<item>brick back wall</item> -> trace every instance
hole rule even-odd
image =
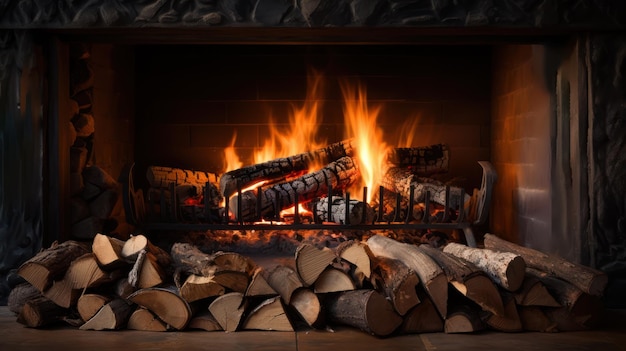
[[[491,211],[491,230],[505,239],[527,246],[545,250],[556,244],[550,242],[552,221],[551,178],[551,135],[552,127],[551,92],[549,74],[544,65],[546,56],[545,47],[538,45],[508,45],[498,47],[494,50],[493,103],[491,131],[493,138],[491,157],[499,177],[495,187],[493,205]]]
[[[468,190],[480,185],[481,171],[476,161],[490,158],[491,49],[487,47],[443,46],[284,46],[276,45],[226,46],[142,46],[136,48],[136,110],[137,144],[135,158],[138,163],[172,166],[222,172],[224,162],[223,149],[230,144],[233,133],[237,133],[236,150],[246,165],[252,162],[251,154],[264,144],[269,115],[277,125],[286,125],[292,106],[301,106],[306,95],[308,71],[314,69],[325,77],[325,84],[318,138],[330,143],[343,139],[343,104],[339,80],[359,81],[367,87],[368,99],[371,104],[383,106],[378,121],[389,143],[397,143],[396,135],[407,119],[420,118],[413,146],[447,143],[451,148],[450,175],[465,177]]]

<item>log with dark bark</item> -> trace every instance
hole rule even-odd
[[[351,140],[346,140],[326,146],[327,147],[312,151],[287,157],[280,158],[231,171],[224,174],[220,177],[220,193],[228,198],[239,190],[245,188],[259,181],[279,179],[287,177],[295,174],[301,174],[310,170],[312,166],[328,164],[341,158],[353,156],[354,152]]]
[[[402,262],[409,268],[416,272],[420,280],[421,285],[432,299],[440,314],[444,319],[447,314],[447,306],[448,286],[447,277],[439,265],[430,257],[413,245],[402,243],[387,237],[380,235],[374,235],[367,240],[367,244],[372,253],[376,256],[386,257],[396,259]]]
[[[17,273],[32,285],[42,292],[51,286],[53,280],[60,278],[64,275],[70,264],[73,260],[89,252],[90,248],[88,244],[70,240],[59,244],[55,242],[51,247],[39,253],[21,265],[18,270]]]
[[[398,260],[380,256],[374,260],[375,264],[373,268],[375,285],[392,304],[394,308],[399,315],[403,316],[412,308],[420,302],[416,289],[419,284],[419,279],[415,272],[407,267],[405,264]]]
[[[83,324],[79,329],[82,330],[116,330],[125,326],[134,308],[132,304],[121,298],[117,298],[108,303],[104,306],[90,319]]]
[[[452,286],[463,295],[477,304],[483,309],[497,315],[502,315],[504,311],[502,300],[498,289],[490,278],[479,268],[474,264],[468,261],[446,253],[440,250],[427,245],[422,245],[417,248],[423,251],[436,261],[442,268]]]
[[[558,332],[557,323],[551,320],[546,314],[541,307],[537,306],[518,306],[518,312],[522,325],[523,330],[527,331],[542,332]]]
[[[217,184],[219,178],[217,174],[206,172],[159,166],[149,166],[146,171],[146,177],[150,186],[150,187],[157,188],[168,189],[172,183],[176,185],[190,184],[199,186],[200,188],[206,184],[206,183]]]
[[[466,260],[474,264],[487,273],[494,281],[497,284],[509,291],[515,291],[520,288],[524,279],[526,266],[523,258],[518,255],[508,252],[496,251],[487,249],[473,248],[461,244],[453,243],[449,243],[443,248],[443,252],[447,253]]]
[[[28,282],[19,284],[12,289],[9,294],[7,301],[7,305],[10,311],[17,315],[20,313],[25,303],[33,299],[43,296],[40,291],[29,283]]]
[[[247,316],[242,324],[242,329],[249,330],[287,331],[294,331],[293,327],[286,314],[280,298],[277,295],[276,297],[272,297],[264,301],[253,309]]]
[[[191,318],[192,314],[190,306],[180,295],[177,288],[173,286],[157,287],[141,289],[128,296],[128,300],[151,311],[163,321],[176,330],[183,330]]]
[[[374,290],[363,289],[339,293],[333,298],[329,299],[326,307],[329,320],[331,322],[348,325],[358,328],[367,333],[378,336],[386,336],[391,334],[401,325],[402,319],[395,311],[389,301],[386,300],[384,296]]]
[[[556,307],[560,307],[561,305],[554,298],[546,288],[544,284],[534,275],[527,273],[523,283],[521,287],[514,295],[516,302],[519,306],[533,306]]]
[[[351,199],[348,206],[346,206],[346,202],[344,197],[336,196],[332,196],[331,200],[331,213],[328,212],[328,197],[324,197],[308,206],[309,210],[314,211],[315,215],[320,221],[327,222],[331,222],[339,224],[351,224],[372,223],[374,219],[374,211],[368,204],[358,200]]]
[[[295,252],[295,257],[296,269],[298,274],[305,286],[310,286],[314,284],[320,275],[336,258],[335,253],[329,249],[319,249],[310,244],[300,244]]]
[[[440,173],[447,173],[449,164],[449,147],[445,144],[434,144],[436,145],[400,148],[395,148],[388,154],[388,162],[397,167],[408,168],[413,173],[422,177]]]
[[[254,190],[244,192],[239,196],[232,197],[229,202],[229,209],[239,221],[251,221],[261,218],[270,218],[278,215],[280,211],[294,206],[297,195],[299,203],[305,203],[313,199],[328,195],[329,186],[338,190],[345,189],[357,181],[359,173],[356,163],[349,157],[344,157],[330,163],[317,171],[309,173],[295,179]],[[239,204],[242,208],[239,214]],[[261,196],[256,197],[259,191]]]
[[[598,296],[602,295],[608,281],[608,277],[605,273],[592,268],[588,267],[568,261],[555,255],[550,255],[533,249],[520,246],[502,239],[492,234],[485,234],[484,241],[485,247],[497,250],[512,252],[522,257],[528,266],[550,274],[572,283],[580,289],[589,294]]]
[[[155,331],[162,332],[167,331],[167,324],[162,321],[154,314],[147,309],[142,307],[139,307],[131,314],[128,320],[127,328],[132,330],[147,331]]]
[[[218,322],[224,331],[231,332],[237,330],[245,310],[245,305],[242,294],[238,292],[230,292],[215,299],[209,306],[209,310]]]
[[[57,305],[50,300],[42,296],[40,296],[26,302],[23,306],[21,311],[17,319],[18,322],[28,327],[37,328],[58,322],[67,316],[68,310]]]

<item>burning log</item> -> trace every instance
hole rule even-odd
[[[598,296],[602,295],[608,281],[607,275],[603,272],[578,264],[573,263],[554,255],[549,255],[533,249],[520,246],[502,239],[492,234],[486,234],[484,238],[485,247],[497,250],[512,252],[522,257],[528,266],[544,272],[572,283],[580,289],[589,294]]]
[[[161,189],[169,189],[171,183],[177,186],[179,185],[188,184],[197,186],[199,193],[207,183],[212,184],[217,183],[218,175],[213,173],[166,167],[158,166],[148,166],[146,173],[146,177],[151,187]]]
[[[515,291],[520,288],[524,279],[526,266],[524,260],[518,255],[508,252],[495,251],[487,249],[471,248],[461,244],[453,243],[449,243],[443,248],[443,252],[453,255],[471,262],[487,273],[497,284],[509,291]]]
[[[410,188],[414,188],[413,197],[414,203],[421,203],[425,202],[427,192],[430,196],[429,201],[442,205],[454,208],[457,204],[462,209],[465,203],[470,200],[470,196],[466,194],[463,199],[460,199],[462,191],[460,187],[450,187],[450,199],[451,203],[446,203],[446,185],[436,180],[417,176],[407,169],[395,167],[391,167],[384,175],[381,183],[385,189],[399,194],[408,200],[410,197]]]
[[[378,336],[386,336],[394,332],[402,324],[402,319],[395,311],[389,302],[379,293],[374,290],[365,289],[343,292],[338,294],[328,301],[327,312],[330,321],[355,327],[360,329],[367,333]]]
[[[439,264],[444,271],[451,285],[463,295],[477,304],[485,310],[497,315],[502,315],[504,312],[504,307],[498,289],[490,278],[479,268],[474,264],[468,261],[446,253],[427,245],[422,245],[417,248],[423,251]]]
[[[378,235],[374,235],[367,240],[367,245],[374,255],[396,259],[402,262],[409,268],[416,272],[420,279],[421,284],[433,301],[438,311],[444,319],[447,313],[448,281],[441,267],[435,261],[414,245],[404,244],[384,236]]]
[[[447,173],[449,160],[449,147],[444,144],[435,144],[437,145],[405,148],[394,148],[388,156],[388,162],[397,167],[404,168],[409,168],[411,172],[422,177],[440,173]]]
[[[342,157],[319,170],[286,182],[275,184],[267,188],[261,188],[259,199],[256,191],[247,191],[238,196],[232,197],[229,202],[229,207],[239,221],[251,221],[261,217],[269,218],[276,215],[282,210],[294,206],[296,195],[301,203],[327,195],[330,186],[334,189],[345,189],[355,182],[359,174],[356,163],[349,157]],[[241,213],[239,213],[239,199],[241,199]]]
[[[374,216],[374,211],[368,204],[361,201],[351,199],[348,206],[346,206],[345,198],[338,196],[332,196],[331,201],[330,213],[328,212],[329,208],[329,198],[327,197],[322,198],[309,207],[310,211],[315,211],[315,216],[322,221],[329,222],[333,222],[339,224],[345,224],[350,223],[354,224],[365,223],[369,223],[373,222]]]
[[[328,164],[347,156],[353,156],[354,152],[351,140],[345,140],[327,146],[327,147],[312,151],[283,158],[276,159],[231,171],[224,174],[220,177],[220,193],[227,198],[236,193],[239,189],[247,187],[258,181],[279,179],[296,174],[309,171],[313,166]]]

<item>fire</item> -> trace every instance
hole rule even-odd
[[[225,164],[224,166],[225,172],[241,168],[243,164],[240,160],[235,150],[234,146],[236,139],[236,131],[233,135],[230,146],[226,147],[224,150],[224,158]]]
[[[383,139],[383,132],[377,125],[377,119],[382,107],[378,106],[372,107],[368,105],[366,91],[364,87],[360,85],[355,86],[345,83],[341,85],[344,99],[344,119],[346,127],[346,138],[350,138],[354,139],[357,152],[357,163],[359,167],[361,175],[361,184],[357,184],[355,189],[357,194],[365,185],[369,189],[367,202],[371,202],[374,197],[374,193],[373,188],[379,184],[387,168],[386,165],[387,156],[391,148]]]
[[[260,163],[280,157],[285,157],[320,148],[326,145],[326,140],[318,140],[318,129],[321,119],[319,112],[322,104],[323,94],[323,80],[321,75],[313,71],[309,76],[308,81],[306,98],[301,107],[292,106],[292,112],[289,117],[289,122],[284,131],[270,119],[270,134],[261,150],[255,152],[254,159],[254,163]],[[322,165],[315,165],[316,168]]]

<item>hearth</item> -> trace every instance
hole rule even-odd
[[[231,2],[208,7],[179,4],[95,9],[87,3],[71,9],[10,5],[2,15],[4,45],[15,65],[7,64],[2,83],[2,105],[9,112],[5,130],[20,130],[18,141],[3,135],[3,189],[21,182],[19,189],[5,190],[2,204],[3,229],[17,248],[14,257],[3,259],[3,276],[50,241],[93,236],[95,231],[129,233],[135,228],[121,228],[127,214],[122,208],[123,194],[114,189],[116,181],[129,175],[126,165],[135,163],[133,190],[148,189],[143,173],[151,165],[222,174],[226,149],[231,146],[248,165],[254,163],[252,153],[262,147],[269,130],[269,116],[280,127],[288,126],[291,109],[304,106],[311,69],[323,76],[327,84],[317,126],[327,145],[344,140],[341,81],[358,81],[366,88],[369,106],[380,106],[378,126],[390,137],[408,121],[417,122],[412,147],[445,144],[450,148],[449,176],[464,177],[455,183],[468,192],[481,187],[482,170],[477,161],[490,161],[499,177],[494,184],[488,222],[475,230],[478,241],[487,230],[515,242],[606,270],[612,278],[609,292],[622,290],[625,216],[624,190],[619,180],[623,172],[622,83],[624,36],[613,31],[624,23],[612,6],[601,9],[586,1],[561,9],[531,2],[501,7],[438,4],[425,6],[419,2],[380,4],[376,6],[343,3],[338,7],[307,4],[294,8],[285,4]],[[91,181],[84,183],[108,213],[104,218],[85,212],[74,200],[72,187],[85,181],[77,171],[82,164],[94,166]],[[181,229],[142,218],[134,224],[156,232]],[[361,199],[363,190],[351,194],[350,199]],[[18,169],[21,173],[8,174],[7,169]]]

